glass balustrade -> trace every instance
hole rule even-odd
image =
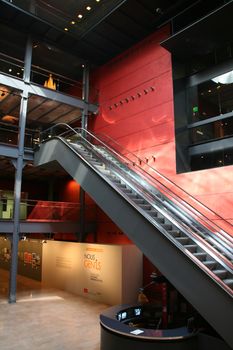
[[[67,202],[49,201],[39,200],[22,200],[20,204],[20,220],[35,221],[60,221],[64,222],[75,221],[79,221],[80,217],[81,209],[80,204],[77,203]],[[0,198],[0,220],[13,220],[14,201],[13,199],[5,198]],[[96,205],[85,205],[85,219],[87,222],[96,221]]]

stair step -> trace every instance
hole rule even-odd
[[[160,217],[156,217],[156,221],[160,223],[160,224],[164,224],[164,218]]]
[[[185,237],[181,236],[182,237],[177,237],[177,239],[176,240],[183,245],[188,245],[189,241],[190,243],[190,238],[189,237]]]
[[[212,270],[212,269],[216,267],[217,263],[214,261],[204,261],[203,264],[207,267]]]
[[[131,198],[135,203],[140,205],[145,203],[144,199],[138,198]]]
[[[140,208],[142,208],[142,209],[147,211],[151,209],[151,205],[149,204],[140,204]]]
[[[120,183],[119,182],[118,187],[122,189],[126,189],[127,188],[125,184]]]
[[[131,189],[127,188],[126,188],[122,191],[130,197],[133,193],[134,196],[134,194]]]
[[[233,279],[224,279],[223,282],[231,288],[233,288]]]
[[[180,231],[176,230],[170,230],[168,231],[169,233],[170,234],[174,237],[180,237],[181,233]]]
[[[207,254],[202,252],[200,252],[192,254],[201,261],[202,261],[206,260]]]
[[[223,279],[227,277],[227,271],[222,269],[220,270],[221,269],[217,270],[212,270],[212,272],[220,278]]]
[[[167,224],[161,224],[163,228],[167,230],[167,231],[171,231],[172,229],[172,224],[165,223]]]
[[[105,165],[104,164],[96,163],[90,163],[93,165],[98,168],[102,170],[103,169],[105,169]]]
[[[185,248],[191,252],[193,253],[196,252],[197,246],[198,245],[192,244],[188,245],[184,245],[184,249]]]
[[[110,170],[103,168],[99,169],[101,170],[101,174],[102,173],[109,176],[111,172],[110,171]]]

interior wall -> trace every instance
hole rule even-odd
[[[173,96],[172,65],[170,53],[158,44],[169,35],[169,27],[164,27],[152,35],[102,67],[95,71],[92,77],[94,87],[99,90],[100,113],[90,122],[90,128],[93,132],[107,134],[142,159],[147,161],[150,166],[155,168],[190,194],[231,223],[233,223],[233,213],[231,209],[233,204],[233,180],[231,175],[233,168],[232,166],[211,169],[180,174],[176,173],[176,165]],[[204,213],[217,223],[221,223],[220,218],[207,211]],[[229,233],[233,234],[231,228],[225,226]]]

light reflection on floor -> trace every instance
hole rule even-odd
[[[99,350],[100,337],[99,314],[109,305],[100,304],[88,299],[79,297],[61,290],[43,288],[43,286],[38,282],[18,275],[17,284],[17,302],[14,304],[8,304],[7,298],[8,294],[8,281],[9,275],[7,271],[0,269],[0,349],[5,350],[88,350]]]

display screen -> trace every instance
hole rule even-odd
[[[136,316],[140,316],[142,312],[142,309],[140,308],[135,308],[134,311],[134,315]]]
[[[118,313],[117,316],[118,321],[121,321],[126,319],[127,317],[127,313],[125,310],[124,312]]]
[[[127,318],[127,312],[122,312],[121,317],[122,321],[123,320]]]

